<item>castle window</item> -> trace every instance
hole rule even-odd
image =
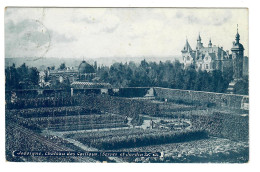
[[[207,63],[206,65],[206,69],[210,68],[209,67]]]
[[[187,58],[188,62],[190,59],[189,55]]]

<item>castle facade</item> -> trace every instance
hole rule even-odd
[[[191,47],[187,39],[185,44],[181,52],[182,52],[182,56],[184,67],[185,68],[186,68],[191,65],[195,66],[196,70],[205,70],[209,72],[215,70],[219,70],[223,71],[227,68],[233,67],[234,75],[234,79],[237,79],[242,78],[243,74],[244,49],[243,45],[239,42],[240,38],[238,31],[235,37],[235,40],[231,49],[231,55],[228,50],[224,51],[223,47],[216,46],[212,44],[211,39],[209,39],[208,46],[204,48],[200,34],[198,35],[196,48],[194,51]]]

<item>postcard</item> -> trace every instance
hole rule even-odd
[[[5,122],[6,162],[63,162],[112,163],[247,163],[249,159],[249,77],[248,8],[102,8],[57,8],[35,7],[6,7],[5,12]]]

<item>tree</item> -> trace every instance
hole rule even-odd
[[[183,89],[188,90],[193,90],[194,88],[195,83],[196,79],[196,74],[197,76],[196,70],[191,66],[190,66],[185,70],[184,77],[184,85]]]
[[[20,76],[24,76],[22,77],[27,78],[28,76],[29,69],[28,66],[27,67],[25,63],[24,63],[19,67],[18,66],[17,70]]]
[[[175,79],[175,88],[178,89],[183,89],[184,87],[184,70],[180,69],[181,70],[176,70]]]
[[[200,69],[197,73],[197,76],[195,81],[194,90],[199,91],[201,91],[203,87],[203,83],[204,85],[203,80],[203,73]]]
[[[229,83],[232,79],[232,68],[230,71],[223,73],[217,70],[211,72],[203,71],[196,71],[194,65],[189,66],[188,68],[184,69],[182,64],[178,61],[173,62],[169,61],[164,62],[160,61],[159,63],[153,62],[146,62],[146,60],[142,60],[139,66],[133,62],[129,62],[129,64],[115,63],[109,67],[99,67],[97,74],[102,82],[108,82],[116,87],[141,87],[146,86],[161,87],[177,89],[182,89],[203,91],[218,92],[224,92],[227,88]]]
[[[6,68],[5,72],[6,82],[6,88],[9,89],[18,89],[29,88],[33,86],[38,86],[39,77],[39,73],[36,67],[28,68],[25,63],[20,66],[21,67],[16,68],[14,64],[10,67]]]
[[[206,71],[202,71],[201,76],[202,74],[201,78],[201,82],[203,83],[201,87],[201,91],[210,91],[211,88],[210,87],[211,78],[208,72]]]
[[[234,92],[235,94],[248,95],[249,91],[249,86],[248,77],[244,77],[244,78],[236,83],[234,87]]]
[[[211,90],[209,91],[216,92],[221,92],[219,93],[223,92],[223,86],[224,82],[222,81],[224,81],[222,76],[222,72],[219,70],[213,70],[211,74],[212,79],[211,80],[210,86]]]
[[[107,71],[104,71],[100,72],[100,79],[103,81],[108,82],[108,79],[109,75]]]
[[[66,67],[65,63],[62,63],[59,68],[60,70],[64,70]]]
[[[38,85],[39,79],[39,70],[38,72],[37,68],[33,67],[31,68],[30,68],[28,73],[29,81],[34,85]]]
[[[15,66],[15,64],[14,64],[6,69],[5,70],[5,75],[6,83],[5,81],[6,87],[6,89],[19,89],[19,76],[17,70]]]
[[[227,89],[229,85],[229,84],[233,79],[233,67],[228,67],[230,68],[225,68],[225,69],[222,74],[223,76],[223,89],[225,93]]]
[[[50,81],[51,78],[50,78],[48,70],[49,72],[50,68],[49,66],[46,71],[45,69],[44,72],[44,82],[46,82]]]
[[[143,68],[147,68],[149,66],[145,59],[141,61],[141,65],[139,65]]]

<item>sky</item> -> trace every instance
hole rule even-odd
[[[5,11],[5,58],[18,57],[47,57],[74,58],[127,57],[168,57],[181,56],[181,51],[187,39],[194,50],[199,32],[205,47],[211,38],[213,45],[222,47],[226,50],[230,50],[237,31],[237,24],[241,40],[239,41],[244,45],[245,51],[245,55],[248,56],[248,10],[244,8],[236,9],[230,9],[224,8],[220,9],[184,8],[14,8],[8,7]]]

